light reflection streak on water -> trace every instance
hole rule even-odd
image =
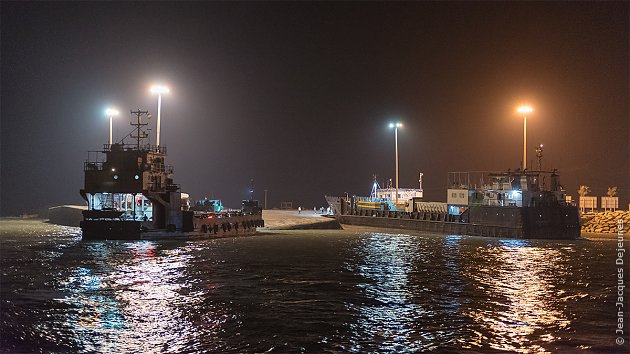
[[[351,351],[362,352],[366,350],[362,343],[378,343],[378,351],[405,351],[430,348],[431,344],[425,343],[435,343],[434,334],[428,332],[420,333],[416,330],[414,322],[419,318],[428,318],[434,315],[431,311],[420,306],[412,301],[412,294],[408,285],[409,273],[413,271],[414,264],[420,255],[414,247],[416,243],[409,235],[396,235],[377,233],[371,233],[362,241],[362,250],[364,254],[364,263],[359,265],[357,271],[367,281],[358,285],[363,291],[366,301],[358,306],[359,318],[352,330],[355,335],[351,340]]]
[[[443,335],[440,339],[440,343],[453,342],[458,342],[461,337],[456,332],[457,323],[452,323],[455,319],[460,317],[459,315],[462,305],[461,300],[463,289],[462,274],[460,262],[461,262],[460,244],[462,240],[462,235],[449,235],[444,238],[443,252],[445,265],[445,269],[448,273],[444,279],[435,280],[444,288],[443,297],[440,302],[444,305],[443,311],[452,319],[451,322],[452,327],[448,333],[448,337]]]
[[[445,239],[443,250],[445,257],[446,267],[450,273],[451,279],[455,280],[460,278],[460,266],[458,260],[460,256],[460,243],[463,236],[457,235],[449,235],[444,238]],[[462,290],[460,282],[453,281],[448,284],[450,294],[451,293],[459,294]],[[459,302],[456,302],[459,308]]]
[[[77,338],[77,346],[87,351],[123,352],[176,352],[185,349],[190,350],[189,343],[199,343],[193,338],[196,334],[193,325],[182,312],[181,308],[194,307],[202,300],[200,294],[190,290],[190,284],[184,280],[184,271],[192,256],[183,253],[181,248],[157,251],[154,242],[116,243],[101,242],[87,245],[91,258],[83,263],[87,264],[94,263],[95,267],[85,266],[76,268],[67,281],[65,290],[70,291],[71,296],[60,300],[73,306],[77,311],[68,311],[66,325],[70,326]]]
[[[565,272],[560,263],[562,253],[556,249],[535,247],[525,240],[500,240],[499,245],[478,250],[487,269],[469,269],[469,276],[474,280],[478,291],[486,294],[485,299],[488,303],[485,309],[483,303],[463,313],[471,318],[483,329],[487,330],[487,335],[477,331],[470,337],[471,344],[478,347],[486,345],[498,350],[528,353],[546,351],[542,346],[531,344],[558,340],[551,334],[567,328],[570,324],[564,313],[557,308],[558,295],[553,284],[553,279],[562,277]]]

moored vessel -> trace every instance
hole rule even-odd
[[[511,170],[505,172],[452,172],[448,174],[447,202],[426,202],[419,198],[406,199],[405,208],[397,207],[388,198],[347,196],[343,197],[326,196],[326,200],[333,209],[340,224],[405,229],[482,236],[533,239],[537,238],[554,239],[577,239],[580,235],[579,213],[576,206],[566,202],[566,193],[560,184],[558,170],[547,171]]]
[[[87,203],[88,210],[83,211],[83,220],[80,225],[84,239],[177,239],[250,235],[256,233],[256,228],[264,226],[261,209],[255,200],[243,201],[243,207],[239,210],[191,210],[187,194],[181,192],[180,186],[173,181],[173,166],[166,165],[167,150],[165,146],[152,145],[144,143],[148,136],[144,128],[149,117],[148,111],[130,111],[136,120],[130,124],[135,128],[128,136],[135,140],[134,144],[117,143],[104,145],[103,150],[89,152],[87,160],[84,165],[85,181],[84,188],[79,191]]]

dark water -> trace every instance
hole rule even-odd
[[[614,240],[524,241],[414,233],[373,232],[363,228],[352,231],[288,231],[273,235],[188,242],[81,242],[79,230],[34,222],[1,220],[1,294],[0,347],[3,352],[334,352],[571,352],[624,352],[629,347],[616,345],[616,273]]]

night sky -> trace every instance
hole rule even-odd
[[[175,181],[194,198],[213,197],[222,199],[227,206],[237,207],[248,194],[250,179],[255,179],[255,197],[262,200],[267,188],[269,207],[278,207],[283,200],[308,208],[324,206],[323,194],[369,194],[373,173],[381,180],[394,177],[394,135],[387,123],[399,119],[405,126],[399,131],[400,187],[417,187],[418,172],[424,172],[425,200],[445,201],[447,171],[505,170],[518,167],[522,157],[522,117],[514,111],[520,103],[529,103],[536,109],[528,118],[528,159],[535,160],[535,146],[544,143],[543,167],[559,168],[563,185],[576,199],[578,184],[590,185],[593,195],[604,195],[608,186],[618,186],[622,205],[629,203],[629,4],[624,2],[498,3],[174,3],[29,3],[1,2],[1,215],[15,215],[65,203],[82,204],[83,165],[89,150],[99,150],[108,140],[108,120],[103,111],[111,104],[124,113],[114,121],[114,138],[124,136],[130,129],[129,109],[147,109],[157,115],[157,98],[148,91],[152,83],[165,83],[172,91],[163,98],[161,140],[168,149],[168,163],[175,166]],[[155,128],[150,133],[155,144]]]

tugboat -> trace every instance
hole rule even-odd
[[[256,228],[264,226],[262,211],[256,200],[244,200],[242,210],[190,210],[187,193],[182,193],[178,184],[173,182],[173,167],[165,164],[167,153],[166,146],[157,146],[144,143],[148,136],[144,128],[148,123],[142,120],[150,118],[149,111],[136,110],[130,112],[136,119],[130,124],[135,127],[128,136],[135,139],[135,144],[125,144],[123,139],[120,143],[105,144],[102,151],[90,151],[84,166],[85,179],[84,188],[79,191],[87,203],[88,210],[83,211],[83,220],[80,224],[82,231],[83,239],[175,239],[202,238],[251,235],[256,233]]]
[[[505,172],[450,172],[448,176],[447,203],[435,202],[426,202],[419,198],[408,198],[404,208],[399,208],[386,198],[381,196],[361,197],[354,196],[338,197],[326,196],[327,201],[334,211],[340,224],[405,229],[480,236],[531,239],[543,238],[548,239],[577,239],[580,235],[579,215],[577,207],[566,201],[566,192],[559,183],[559,175],[557,170],[547,171],[511,170]]]

